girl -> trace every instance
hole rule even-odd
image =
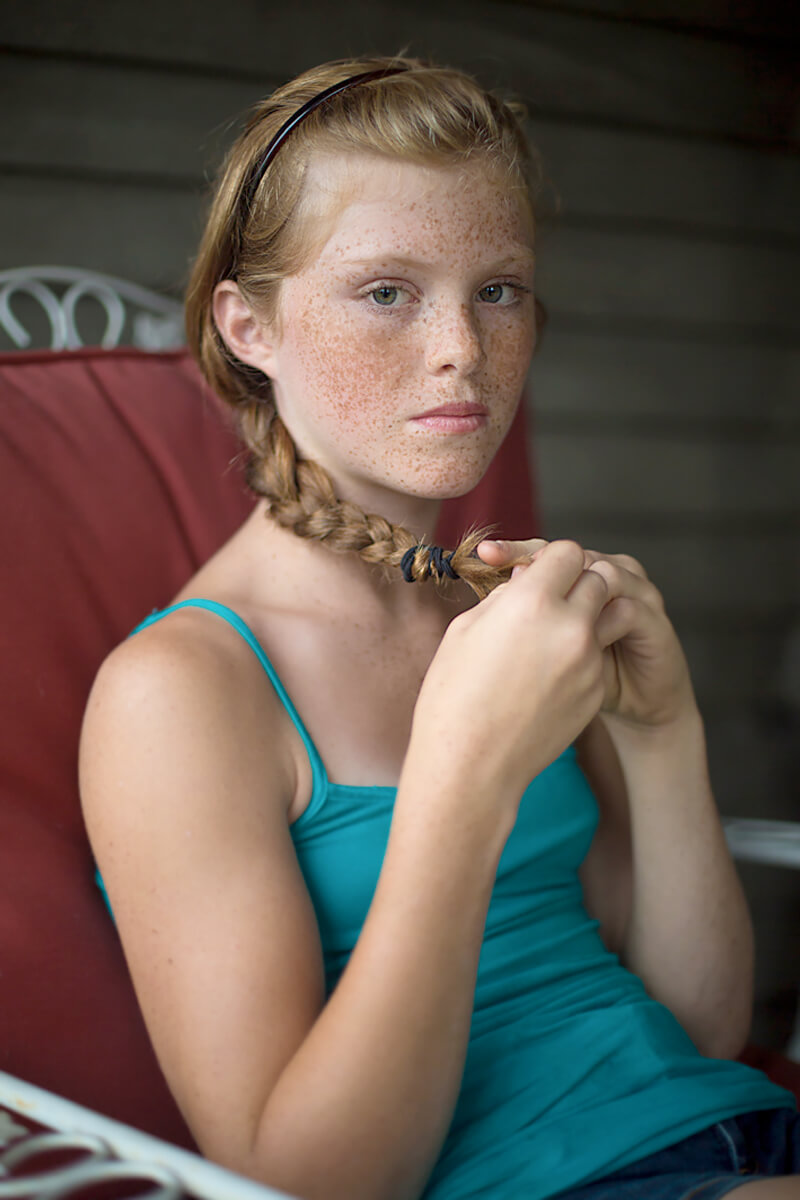
[[[328,63],[285,85],[259,107],[227,159],[188,292],[190,343],[211,385],[237,410],[259,501],[251,517],[163,611],[156,611],[103,664],[89,701],[82,738],[81,777],[86,819],[148,1027],[170,1086],[205,1154],[302,1198],[536,1198],[714,1200],[739,1187],[747,1200],[798,1196],[797,1179],[752,1180],[797,1170],[800,1139],[791,1096],[731,1059],[749,1030],[752,951],[749,920],[708,787],[702,729],[684,658],[658,594],[637,562],[563,542],[494,543],[475,533],[452,551],[429,545],[440,501],[474,488],[511,425],[535,343],[533,165],[515,112],[463,74],[407,58]]]

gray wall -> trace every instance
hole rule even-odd
[[[552,318],[531,378],[534,447],[545,533],[575,536],[598,548],[636,553],[662,588],[687,650],[707,720],[714,777],[721,809],[728,814],[800,819],[800,682],[788,676],[787,641],[799,624],[800,308],[798,24],[793,5],[677,0],[586,0],[582,3],[360,1],[343,6],[320,0],[294,5],[251,0],[127,2],[27,0],[0,10],[0,170],[0,268],[48,262],[93,268],[179,295],[199,227],[204,186],[244,109],[280,80],[318,61],[371,49],[390,53],[402,47],[465,67],[525,99],[561,212],[548,191],[540,250],[539,290]],[[787,1032],[800,970],[800,872],[747,866],[742,870],[757,922],[759,950],[757,1037],[778,1046]]]

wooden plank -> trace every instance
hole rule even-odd
[[[215,170],[245,111],[269,89],[250,82],[205,78],[159,68],[134,70],[102,62],[82,62],[4,54],[0,54],[0,93],[5,110],[14,112],[15,118],[0,124],[0,164],[93,173],[163,176],[166,181],[185,181],[194,189],[201,187],[206,174]]]
[[[567,432],[589,422],[595,429],[607,422],[653,435],[670,430],[694,437],[709,436],[719,439],[742,437],[775,438],[796,436],[800,419],[800,355],[799,351],[734,343],[726,346],[671,342],[654,338],[639,339],[560,332],[557,319],[546,331],[532,367],[529,384],[532,421],[540,431]]]
[[[383,0],[354,0],[346,6],[332,6],[325,0],[309,0],[302,6],[254,6],[247,0],[230,0],[223,9],[209,1],[176,0],[167,6],[153,1],[110,6],[98,0],[85,0],[79,11],[56,0],[27,0],[26,4],[3,6],[0,42],[11,46],[180,64],[188,68],[265,76],[288,76],[316,62],[381,48],[385,54],[407,45],[413,51],[478,71],[491,83],[500,83],[533,102],[539,112],[576,116],[589,113],[593,122],[680,129],[703,135],[790,142],[798,140],[797,81],[791,65],[777,54],[755,57],[749,47],[693,37],[687,34],[609,22],[592,16],[539,10],[501,2],[487,6],[479,0],[435,6],[412,0],[400,7]]]
[[[0,164],[77,171],[150,175],[197,184],[215,168],[243,113],[269,90],[269,83],[198,77],[161,68],[128,69],[100,61],[84,62],[6,54],[0,54],[0,76],[3,104],[16,118],[0,125]],[[540,148],[548,175],[561,199],[563,221],[600,217],[623,222],[683,224],[691,229],[746,233],[754,238],[779,235],[800,240],[796,198],[800,190],[800,160],[786,154],[713,144],[699,145],[646,134],[585,127],[538,119],[531,124],[532,138]],[[542,203],[551,207],[554,199],[548,188]]]
[[[643,317],[656,324],[660,320],[757,330],[779,328],[794,336],[800,329],[800,278],[797,255],[766,247],[738,246],[684,238],[676,235],[605,233],[560,229],[540,238],[537,289],[553,315],[554,328],[561,313],[582,318],[625,318],[634,324]]]
[[[779,668],[787,631],[779,628],[773,632],[741,630],[735,633],[706,631],[698,632],[678,626],[678,631],[690,668],[701,711],[714,718],[746,709],[751,711],[756,698],[769,696],[774,690],[773,680]]]
[[[797,764],[793,754],[796,732],[786,720],[782,728],[778,720],[756,712],[752,705],[726,714],[709,715],[705,722],[711,776],[720,809],[726,816],[779,820],[797,820]],[[800,873],[797,882],[800,887]]]
[[[621,434],[611,426],[605,434],[537,434],[531,447],[546,530],[561,526],[561,512],[614,513],[630,511],[642,522],[652,516],[659,521],[678,516],[686,523],[709,512],[736,521],[741,514],[779,520],[785,512],[797,513],[800,508],[800,478],[797,445],[736,445],[658,440]]]
[[[91,181],[55,179],[47,181],[22,177],[7,178],[0,194],[0,229],[7,231],[3,247],[3,268],[46,264],[73,266],[103,272],[173,294],[182,292],[188,273],[188,266],[200,236],[202,203],[199,198],[183,191],[112,182],[99,185]]]
[[[561,12],[591,12],[607,18],[650,24],[674,25],[686,29],[701,31],[713,31],[748,37],[790,38],[800,33],[800,14],[793,0],[779,0],[765,5],[754,2],[731,4],[730,0],[647,0],[647,4],[638,0],[555,0],[533,0],[537,7],[551,9]]]
[[[767,232],[795,243],[800,239],[797,198],[800,193],[800,160],[789,154],[746,147],[703,143],[621,130],[599,129],[574,122],[568,125],[534,118],[529,124],[532,140],[541,153],[547,178],[553,183],[543,191],[541,203],[546,212],[559,199],[563,221],[599,216],[624,222],[627,229],[654,222],[685,228],[687,233],[748,234],[758,239]]]

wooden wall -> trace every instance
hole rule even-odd
[[[474,70],[483,80],[525,98],[551,183],[544,204],[538,286],[551,318],[532,376],[535,457],[545,533],[578,537],[594,547],[638,554],[662,589],[685,643],[707,720],[713,771],[721,809],[726,814],[800,819],[800,684],[788,665],[789,637],[799,627],[800,359],[800,191],[797,9],[791,4],[726,3],[721,0],[585,0],[581,3],[358,1],[342,6],[319,0],[292,5],[244,0],[83,1],[27,0],[0,10],[0,171],[0,268],[44,262],[93,268],[179,295],[199,228],[204,187],[245,108],[282,79],[318,61],[356,52],[410,50]],[[759,949],[757,1037],[778,1045],[786,1034],[800,968],[800,872],[752,867],[742,869],[757,921]]]

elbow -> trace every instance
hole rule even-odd
[[[735,1027],[715,1031],[714,1036],[706,1039],[706,1045],[701,1049],[701,1053],[707,1058],[728,1059],[738,1059],[743,1052],[748,1041],[750,1028],[750,1021],[741,1022]]]
[[[427,1178],[420,1178],[419,1173],[401,1168],[387,1169],[388,1156],[382,1156],[380,1161],[346,1137],[332,1143],[326,1139],[314,1139],[308,1129],[302,1142],[285,1129],[282,1136],[272,1129],[266,1135],[262,1125],[259,1136],[254,1140],[246,1159],[222,1164],[261,1184],[275,1189],[283,1196],[305,1200],[419,1200]]]
[[[738,1003],[728,1005],[723,1009],[716,1009],[713,1020],[708,1020],[696,1031],[689,1030],[699,1051],[704,1057],[720,1059],[737,1059],[742,1053],[748,1041],[752,1020],[752,1001],[749,995],[741,997]]]

